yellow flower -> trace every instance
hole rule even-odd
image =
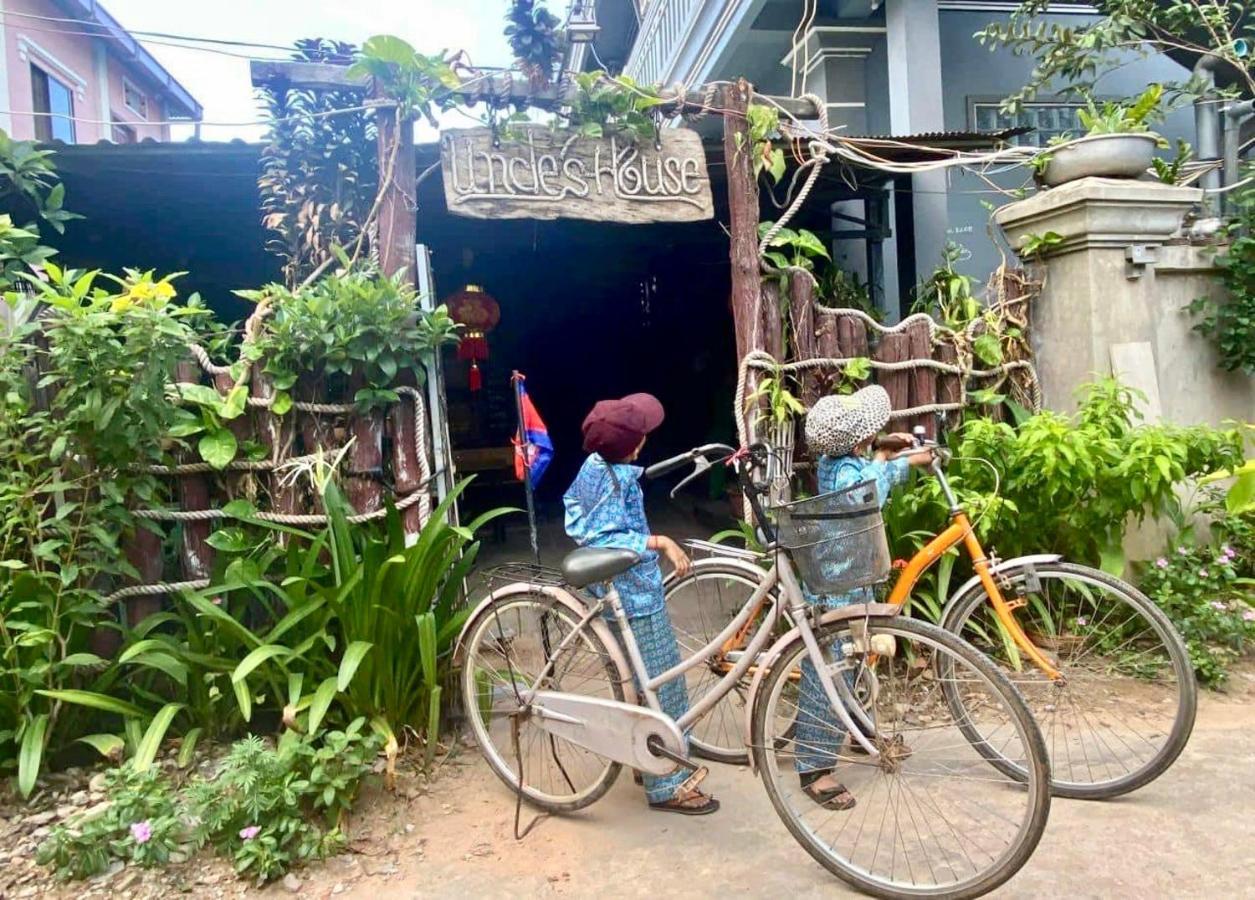
[[[176,291],[170,283],[164,280],[154,285],[155,297],[163,301],[171,299],[176,296]]]
[[[141,281],[131,286],[128,295],[134,302],[141,303],[153,299],[156,295],[155,290],[156,286],[150,281]]]
[[[116,314],[126,312],[132,305],[132,298],[128,295],[122,295],[114,298],[110,306],[110,311]]]

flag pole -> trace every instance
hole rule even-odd
[[[531,445],[527,438],[522,400],[525,377],[515,369],[510,377],[514,385],[519,442],[519,446],[523,456],[525,493],[528,518],[530,543],[536,564],[539,565],[541,561],[539,548],[535,505],[531,474],[532,462]]]

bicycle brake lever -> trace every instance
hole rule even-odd
[[[677,495],[687,484],[703,474],[713,466],[710,460],[703,456],[699,456],[694,461],[694,471],[677,483],[670,493],[670,496],[673,500]]]

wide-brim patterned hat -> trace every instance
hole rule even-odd
[[[807,414],[805,425],[805,437],[807,444],[813,453],[831,456],[847,456],[857,445],[879,433],[888,422],[892,411],[890,399],[884,388],[878,385],[871,385],[849,395],[831,395],[819,399]]]

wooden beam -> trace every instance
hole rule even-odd
[[[758,326],[763,291],[758,250],[759,195],[749,152],[748,122],[744,116],[751,88],[743,79],[722,90],[720,105],[731,114],[724,117],[724,142],[729,209],[731,280],[730,304],[734,322],[738,364],[751,350],[763,348],[761,330]]]
[[[330,90],[366,93],[369,89],[368,79],[348,77],[348,67],[323,63],[291,61],[253,60],[250,64],[251,81],[255,87],[284,87],[307,90]],[[549,86],[538,88],[508,72],[500,72],[471,78],[452,93],[471,105],[481,102],[494,101],[500,105],[521,104],[542,109],[555,109],[569,105],[578,87],[571,81],[563,87]],[[660,108],[663,113],[673,115],[689,110],[696,112],[703,107],[705,90],[689,90],[681,99],[672,91],[662,90],[661,95],[666,101]],[[799,98],[772,98],[773,105],[800,119],[816,119],[818,111],[812,101]]]

